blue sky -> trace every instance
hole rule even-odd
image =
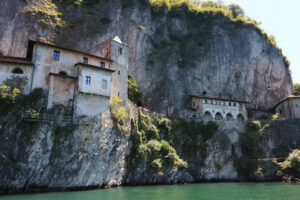
[[[294,83],[300,83],[300,9],[300,0],[222,0],[226,5],[234,3],[240,5],[245,11],[246,15],[262,23],[260,26],[269,34],[274,35],[277,43],[280,48],[282,48],[283,52],[288,58],[292,62],[290,67],[292,74],[292,76]]]

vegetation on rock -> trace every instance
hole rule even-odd
[[[282,169],[292,169],[294,171],[299,173],[300,171],[300,151],[299,149],[295,149],[295,150],[291,152],[286,160],[282,163],[281,164]]]
[[[122,102],[118,97],[114,97],[111,101],[110,104],[110,108],[112,115],[117,124],[117,126],[120,131],[125,130],[125,124],[128,118],[128,113],[126,112],[126,108],[121,105],[121,101]]]
[[[128,99],[137,104],[140,105],[141,103],[142,94],[139,92],[137,83],[135,79],[131,78],[129,78],[128,81]]]
[[[172,127],[171,122],[168,118],[146,115],[140,109],[135,121],[132,125],[136,128],[136,132],[131,135],[132,146],[131,153],[128,158],[131,165],[137,164],[141,162],[147,162],[150,166],[154,168],[159,169],[163,167],[172,167],[187,168],[187,163],[180,158],[176,152],[175,148],[166,140],[173,141],[175,139],[171,137],[172,131]]]
[[[28,82],[28,78],[27,77],[23,77],[17,76],[12,75],[10,78],[6,79],[3,83],[4,85],[9,86],[9,87],[15,89],[13,88],[19,89],[22,93],[25,88]]]
[[[181,154],[189,155],[193,151],[195,152],[202,147],[205,141],[209,140],[219,127],[214,122],[210,122],[206,125],[201,122],[188,122],[182,119],[171,119],[167,117],[145,114],[140,110],[134,122],[132,122],[132,127],[135,127],[135,132],[133,132],[131,136],[132,146],[131,153],[128,158],[129,164],[135,166],[140,163],[146,163],[150,166],[157,169],[171,167],[187,168],[187,162],[183,161],[177,153],[176,147],[181,146],[183,143]],[[182,137],[176,136],[176,132],[182,134]],[[202,137],[202,141],[197,140],[198,136]],[[180,140],[177,138],[180,137]]]
[[[256,157],[260,155],[260,150],[258,146],[260,138],[262,137],[265,130],[266,129],[269,127],[269,124],[264,124],[266,125],[262,126],[260,121],[252,121],[247,124],[245,136],[242,141],[242,150],[245,155],[251,157]]]

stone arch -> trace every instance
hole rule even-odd
[[[215,115],[215,120],[223,120],[223,117],[221,113],[219,112],[218,111]]]
[[[209,111],[205,111],[204,115],[204,119],[207,120],[212,120],[212,115]]]
[[[245,119],[243,115],[243,113],[242,115],[241,113],[237,115],[237,120],[240,121],[244,121]]]
[[[232,114],[231,113],[227,113],[226,118],[227,121],[233,121],[234,119]]]
[[[12,73],[17,74],[24,74],[22,69],[20,68],[16,68],[14,69],[13,69]]]

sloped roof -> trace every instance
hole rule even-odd
[[[29,65],[33,65],[33,63],[25,58],[17,57],[4,56],[0,56],[0,63],[11,63],[16,64]]]

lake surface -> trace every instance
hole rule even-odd
[[[0,200],[300,200],[300,185],[287,184],[281,183],[214,183],[212,184],[196,184],[184,185],[162,186],[129,187],[123,187],[105,190],[97,190],[73,192],[61,192],[37,194],[20,195],[4,196],[0,196]]]

